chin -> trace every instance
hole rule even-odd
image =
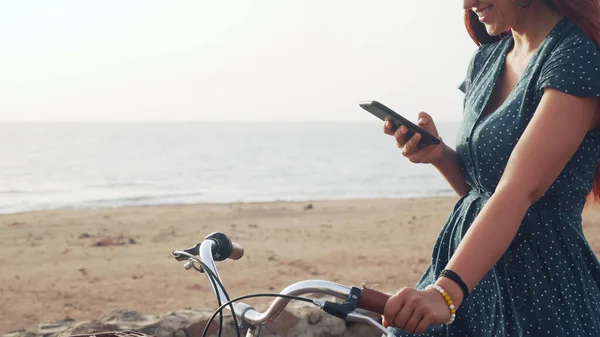
[[[496,25],[487,25],[486,23],[485,27],[488,34],[488,35],[493,36],[497,36],[501,34],[506,31],[508,30],[506,29],[502,29]]]

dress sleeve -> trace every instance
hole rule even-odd
[[[591,38],[581,32],[580,34],[574,34],[564,39],[550,55],[542,67],[538,83],[538,88],[541,94],[547,88],[551,88],[562,91],[569,94],[582,97],[589,96],[600,96],[600,56],[599,49]]]
[[[485,59],[489,53],[489,51],[495,44],[483,44],[477,48],[472,56],[468,66],[466,75],[464,79],[457,88],[460,90],[466,94],[466,93],[477,74],[481,68],[481,64]]]
[[[467,91],[471,83],[473,74],[474,72],[475,61],[477,56],[478,50],[471,58],[471,59],[467,68],[467,72],[465,77],[458,87],[459,90],[465,94],[466,94]]]

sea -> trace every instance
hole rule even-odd
[[[416,197],[449,195],[453,193],[447,182],[431,165],[412,163],[402,156],[392,137],[383,134],[381,123],[374,122],[13,122],[0,123],[0,214],[39,210],[73,208],[105,208],[140,205],[274,201],[303,201],[340,199]],[[438,128],[446,143],[453,147],[459,122],[438,122]]]

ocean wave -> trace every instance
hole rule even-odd
[[[91,200],[87,200],[83,202],[91,204],[114,203],[119,203],[140,202],[173,198],[196,197],[201,196],[206,194],[202,192],[193,192],[183,193],[179,193],[152,194],[144,195],[139,195],[128,197],[121,197],[101,199]]]
[[[68,191],[69,189],[65,188],[61,189],[62,188],[32,188],[34,187],[27,189],[0,189],[0,195],[17,195],[40,194],[51,194]]]
[[[144,187],[157,186],[161,185],[155,182],[151,182],[147,181],[148,182],[115,182],[93,183],[88,183],[83,186],[84,187],[99,188],[118,188],[127,187],[125,188],[132,187]]]

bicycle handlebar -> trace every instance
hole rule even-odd
[[[224,233],[215,232],[208,235],[205,239],[205,241],[212,240],[211,252],[210,257],[212,261],[221,261],[227,259],[238,260],[244,255],[244,248],[239,244],[230,240]],[[177,261],[182,261],[189,258],[188,254],[195,256],[200,254],[201,242],[192,247],[181,251],[173,251],[172,253]],[[186,252],[187,254],[181,254]]]
[[[235,260],[239,259],[243,256],[244,250],[240,244],[231,241],[224,233],[211,233],[202,243],[183,251],[177,250],[171,252],[178,261],[189,259],[202,262],[210,271],[205,273],[211,281],[211,272],[220,282],[209,282],[222,304],[228,302],[215,263],[229,258]],[[306,294],[323,294],[345,299],[356,294],[356,307],[382,315],[389,295],[367,288],[363,285],[360,289],[353,287],[348,287],[334,282],[319,280],[307,280],[295,283],[282,290],[280,294],[285,295],[298,296]],[[255,326],[270,324],[277,319],[291,300],[290,298],[277,297],[264,313],[260,313],[250,306],[241,302],[236,302],[232,304],[236,314],[242,321]],[[353,320],[373,320],[359,314],[351,313],[346,316]],[[388,331],[380,325],[383,333],[392,336]],[[352,290],[360,292],[351,294]]]
[[[232,250],[230,256],[227,258],[234,260],[239,260],[244,254],[244,248],[239,244],[235,242],[231,242],[232,244]]]
[[[368,288],[363,285],[361,288],[361,295],[358,304],[358,308],[373,312],[382,315],[384,314],[384,309],[387,302],[390,297],[390,295]]]

